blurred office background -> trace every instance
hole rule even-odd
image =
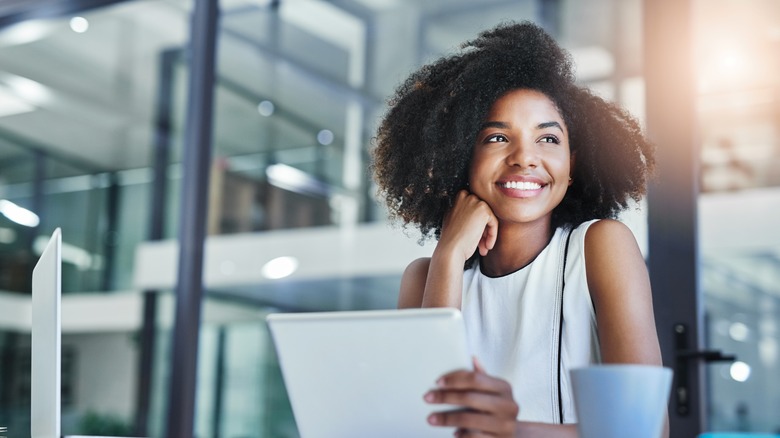
[[[385,210],[376,201],[367,166],[372,136],[388,95],[411,70],[501,21],[530,19],[544,25],[575,58],[579,82],[622,104],[644,121],[646,97],[642,0],[331,0],[221,0],[216,70],[203,307],[199,340],[195,435],[202,437],[289,437],[298,436],[264,319],[269,312],[394,308],[401,272],[408,261],[430,253],[431,245],[417,245],[418,235],[387,224]],[[194,0],[53,1],[50,13],[14,1],[0,7],[0,425],[24,434],[29,429],[30,343],[30,272],[54,227],[63,229],[63,434],[164,435],[167,410],[176,279],[180,208],[182,148],[186,125],[190,23]],[[703,301],[705,346],[738,355],[738,361],[707,365],[707,430],[774,432],[780,429],[780,368],[778,354],[780,310],[780,19],[780,3],[769,0],[692,0],[696,123],[699,153],[698,237],[700,254],[698,272]],[[645,204],[625,216],[646,253],[649,239]]]

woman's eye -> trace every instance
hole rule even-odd
[[[541,142],[548,143],[552,143],[556,144],[560,143],[559,139],[557,137],[553,136],[549,135],[551,136],[545,136],[540,139]]]
[[[486,140],[488,142],[504,142],[508,141],[506,137],[504,135],[496,134],[498,135],[493,135],[489,136]]]

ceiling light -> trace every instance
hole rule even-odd
[[[77,33],[83,33],[87,31],[89,27],[89,23],[87,19],[83,17],[78,16],[74,17],[70,20],[70,26],[73,31]]]
[[[258,112],[263,116],[267,117],[271,116],[274,112],[275,108],[274,104],[271,101],[265,100],[258,104]]]
[[[334,135],[332,131],[325,129],[322,130],[317,133],[317,141],[322,145],[329,145],[333,142],[334,138]]]
[[[52,97],[50,89],[46,86],[36,81],[20,76],[8,73],[2,73],[0,76],[0,81],[4,81],[9,91],[18,97],[26,101],[30,104],[39,106],[51,101]]]
[[[30,112],[36,109],[34,106],[5,91],[1,86],[0,89],[0,117]]]
[[[297,270],[299,263],[297,258],[289,256],[283,256],[272,259],[263,266],[261,271],[263,276],[270,279],[280,279],[289,276]]]
[[[42,39],[52,32],[53,26],[51,23],[41,20],[28,20],[3,29],[0,33],[0,47],[26,44],[32,42]]]
[[[10,220],[20,225],[31,227],[36,227],[40,223],[40,219],[35,213],[12,202],[4,199],[0,201],[0,213],[2,214]]]
[[[270,184],[283,189],[303,194],[327,196],[331,191],[330,187],[325,183],[313,177],[307,173],[294,167],[285,164],[278,163],[266,167],[266,176]]]

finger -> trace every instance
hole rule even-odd
[[[480,431],[460,428],[453,434],[457,438],[475,438],[492,437],[496,436],[492,434],[487,434]]]
[[[484,373],[463,370],[459,370],[443,375],[437,382],[439,389],[452,390],[472,390],[476,391],[503,394],[511,393],[511,386],[504,380],[490,376]]]
[[[478,356],[472,356],[472,361],[474,369],[474,371],[478,373],[487,374],[484,369],[484,368],[479,361],[477,357]]]
[[[498,221],[492,210],[486,202],[480,201],[479,203],[485,216],[484,218],[485,224],[479,244],[480,252],[481,255],[485,256],[489,250],[493,249],[497,240],[498,226]]]
[[[447,404],[457,406],[485,413],[490,413],[505,417],[516,418],[519,409],[513,399],[499,394],[471,391],[449,390],[433,390],[426,393],[424,398],[428,403]]]
[[[455,202],[456,203],[465,199],[471,195],[471,194],[469,191],[465,190],[461,190],[457,193],[456,197]]]
[[[480,433],[497,434],[510,433],[514,423],[514,419],[502,421],[497,421],[496,417],[483,413],[465,410],[438,412],[431,414],[428,418],[428,423],[435,426],[454,427],[464,429],[470,432],[479,431]]]
[[[486,256],[490,249],[487,245],[488,238],[487,231],[487,227],[483,232],[479,242],[478,245],[478,249],[481,256]]]
[[[497,240],[498,230],[498,222],[496,216],[491,213],[490,218],[487,224],[486,228],[487,236],[485,240],[485,245],[489,250],[493,248]]]
[[[482,256],[486,256],[489,251],[492,250],[495,245],[497,238],[497,227],[490,226],[490,219],[484,230],[479,243],[479,251]]]

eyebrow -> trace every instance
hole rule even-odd
[[[552,121],[548,122],[541,123],[536,127],[539,129],[551,128],[553,127],[557,128],[562,132],[564,131],[563,128],[558,122],[554,121]]]
[[[509,129],[510,127],[508,123],[499,121],[490,121],[483,123],[480,127],[480,131],[488,128]],[[538,124],[536,128],[539,129],[554,128],[558,128],[562,132],[564,131],[563,127],[559,123],[555,121],[551,121]]]
[[[510,127],[507,123],[498,121],[490,121],[483,123],[480,127],[480,131],[488,128],[509,129]]]

